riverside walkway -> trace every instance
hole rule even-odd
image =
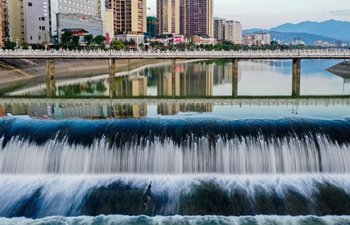
[[[54,51],[32,50],[0,50],[0,59],[117,59],[186,59],[248,59],[350,59],[350,50],[346,49],[333,49],[331,50],[288,50],[284,51],[278,50],[274,51],[270,50],[262,51],[263,50],[253,51],[252,50],[246,51],[152,51],[113,51],[115,50],[105,51],[99,50],[87,51],[83,50],[79,51]]]

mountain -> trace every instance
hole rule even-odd
[[[325,41],[332,43],[337,40],[346,41],[350,41],[350,22],[342,21],[330,20],[322,22],[316,22],[306,21],[296,24],[288,23],[269,29],[269,30],[257,28],[249,29],[243,31],[243,34],[253,33],[260,32],[271,32],[271,39],[275,38],[280,40],[284,40],[284,42],[291,42],[295,38],[299,37],[309,45],[313,45],[316,40],[320,40]]]
[[[350,22],[342,21],[330,20],[326,20],[328,21],[320,22],[313,22],[307,21],[296,24],[287,23],[276,27],[269,30],[270,31],[282,32],[295,33],[305,33],[319,35],[321,36],[333,38],[337,40],[348,41],[350,40]]]
[[[275,40],[274,39],[283,41],[285,43],[289,43],[293,41],[295,37],[296,38],[299,38],[307,44],[305,45],[314,45],[315,41],[320,40],[324,41],[322,42],[327,42],[332,43],[337,40],[336,39],[322,36],[313,34],[304,33],[300,33],[282,32],[271,31],[269,32],[271,35],[271,40]]]
[[[266,29],[256,28],[251,28],[253,29],[249,29],[243,30],[243,35],[251,33],[264,32],[268,32],[270,31]]]

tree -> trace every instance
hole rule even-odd
[[[61,39],[61,41],[64,46],[66,46],[67,50],[70,43],[72,40],[72,38],[73,36],[71,31],[66,31],[62,34]]]
[[[122,41],[118,40],[112,40],[110,43],[110,47],[115,50],[120,50],[124,49],[124,45]]]
[[[17,48],[17,43],[16,42],[6,41],[4,43],[4,49],[9,49],[13,50]]]
[[[89,50],[90,48],[90,47],[93,42],[93,35],[91,34],[87,34],[89,35],[86,35],[85,34],[84,39],[86,43],[86,46]]]
[[[28,50],[29,49],[29,45],[28,42],[23,42],[22,47],[23,49]]]
[[[102,48],[105,41],[106,41],[106,37],[105,37],[102,35],[97,35],[95,38],[95,43],[101,48]]]
[[[77,49],[79,47],[79,43],[80,37],[78,36],[73,36],[72,39],[72,47],[73,49]]]
[[[46,50],[49,44],[51,39],[51,37],[50,32],[45,30],[40,30],[37,37],[38,41],[38,44],[43,46]]]

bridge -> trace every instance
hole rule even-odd
[[[107,51],[101,50],[60,51],[26,50],[0,50],[0,59],[109,59],[116,59],[114,60],[122,59],[189,59],[187,60],[196,59],[243,59],[350,59],[350,50],[346,49],[323,50],[318,50],[259,50],[255,51],[251,50],[247,51],[119,51],[111,50]]]
[[[282,60],[289,59],[293,60],[293,70],[292,74],[293,78],[292,85],[292,92],[294,97],[300,96],[300,82],[301,60],[306,59],[350,59],[350,50],[346,49],[334,49],[330,50],[289,50],[283,51],[279,50],[235,51],[158,51],[153,52],[151,51],[117,51],[111,50],[107,51],[101,50],[62,51],[24,50],[0,50],[0,59],[47,59],[46,70],[46,76],[48,81],[51,80],[54,84],[55,76],[55,59],[106,59],[109,63],[109,78],[114,79],[116,72],[116,66],[117,60],[124,59],[170,59],[172,67],[172,74],[175,78],[175,72],[176,60],[181,60],[206,59],[210,60],[215,59],[228,59],[232,60],[232,81],[233,97],[237,97],[238,71],[238,64],[239,60],[256,59],[262,60],[263,59],[277,59]]]

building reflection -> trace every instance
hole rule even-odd
[[[168,67],[158,75],[157,95],[160,97],[188,97],[192,98],[199,97],[208,97],[213,95],[214,75],[214,65],[210,64],[208,65],[204,63],[193,63],[189,64],[184,64],[176,65],[174,72],[170,67]],[[212,112],[214,107],[210,104],[205,105],[187,104],[179,106],[180,105],[164,104],[159,104],[157,110],[158,114],[165,115],[172,115],[176,114],[180,112]]]
[[[117,98],[124,97],[138,97],[147,96],[147,77],[141,72],[137,72],[137,73],[127,76],[116,77],[109,80],[109,96],[112,98],[119,97]],[[117,104],[109,107],[108,110],[109,114],[108,115],[109,117],[120,118],[138,118],[147,116],[148,107],[146,103],[144,104]]]

